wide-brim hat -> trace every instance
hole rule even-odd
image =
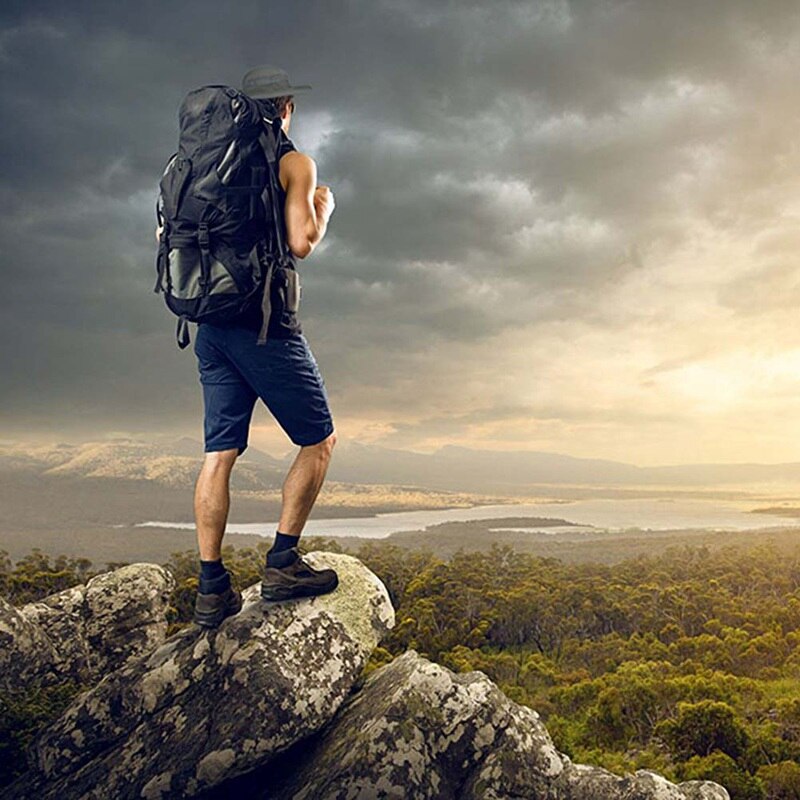
[[[268,65],[261,65],[248,71],[242,78],[241,90],[250,97],[267,99],[281,96],[292,95],[299,92],[311,90],[311,85],[291,85],[287,72],[279,68]]]

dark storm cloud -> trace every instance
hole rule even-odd
[[[582,318],[613,328],[626,323],[626,309],[610,314],[597,304],[606,288],[647,264],[652,245],[680,244],[687,203],[733,227],[740,220],[724,217],[726,190],[757,179],[743,172],[741,154],[764,140],[779,153],[786,142],[760,127],[759,103],[796,102],[796,96],[758,95],[776,65],[763,55],[789,47],[797,31],[797,5],[787,2],[559,2],[427,3],[404,0],[226,4],[201,2],[4,4],[0,17],[0,49],[3,273],[2,313],[3,405],[11,428],[39,425],[144,429],[185,425],[180,408],[200,409],[193,356],[174,347],[174,321],[153,291],[153,201],[159,173],[176,143],[176,110],[185,91],[204,83],[237,83],[245,68],[264,61],[284,65],[296,81],[313,83],[314,92],[300,97],[291,135],[300,148],[313,139],[322,182],[331,184],[339,200],[325,248],[301,266],[304,284],[303,315],[332,391],[339,391],[352,414],[377,412],[358,390],[410,378],[426,383],[416,354],[433,343],[468,343],[539,320]],[[677,177],[696,174],[712,156],[720,168],[689,198],[674,188]],[[767,199],[760,214],[774,210]]]

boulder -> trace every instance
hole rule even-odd
[[[0,689],[22,688],[37,681],[44,683],[52,683],[56,678],[54,666],[57,660],[54,644],[40,626],[28,620],[19,609],[0,597]]]
[[[339,585],[333,593],[279,603],[263,603],[258,583],[243,591],[244,608],[214,631],[188,626],[157,647],[149,656],[136,659],[106,676],[98,685],[75,700],[62,717],[42,733],[33,747],[37,767],[7,788],[3,798],[143,798],[147,799],[189,797],[266,763],[294,743],[314,733],[333,716],[360,675],[368,657],[387,630],[394,625],[394,611],[384,584],[356,558],[335,553],[309,553],[304,557],[316,567],[333,567],[339,575]]]
[[[150,652],[164,641],[168,625],[166,615],[170,595],[176,582],[167,570],[155,564],[137,563],[95,576],[84,585],[78,585],[17,608],[0,598],[0,687],[21,688],[34,683],[49,685],[70,679],[83,683],[95,683],[105,674],[122,666],[129,660]]]
[[[409,650],[369,676],[363,687],[341,706],[335,717],[310,746],[293,753],[292,762],[283,766],[283,778],[270,786],[266,772],[262,786],[256,773],[245,786],[237,786],[237,796],[255,800],[363,800],[401,798],[448,800],[506,800],[519,798],[562,800],[730,800],[727,791],[717,784],[699,780],[676,785],[652,772],[640,769],[633,775],[618,776],[598,767],[573,764],[568,756],[558,752],[536,711],[509,700],[483,672],[455,673]],[[209,796],[221,800],[224,793]]]

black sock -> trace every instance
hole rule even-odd
[[[202,593],[221,593],[231,585],[230,576],[221,559],[215,560],[200,560],[200,565],[201,569],[198,590]]]
[[[272,548],[267,552],[275,553],[294,547],[299,542],[299,535],[286,534],[279,531],[276,531],[275,539]]]
[[[276,530],[275,540],[271,549],[267,552],[265,560],[267,567],[276,567],[281,568],[291,564],[298,557],[295,553],[293,558],[289,558],[291,548],[296,546],[299,540],[299,535],[286,534]]]
[[[200,560],[201,573],[200,574],[201,578],[210,580],[221,576],[226,570],[221,558],[216,560]]]

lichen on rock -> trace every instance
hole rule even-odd
[[[348,555],[312,552],[304,557],[316,566],[335,567],[340,583],[334,593],[268,605],[260,599],[260,583],[243,591],[243,610],[212,631],[191,626],[176,633],[147,656],[126,663],[76,700],[63,716],[41,734],[35,744],[36,770],[11,786],[8,797],[68,798],[89,797],[101,789],[104,797],[158,796],[168,783],[172,796],[189,797],[265,763],[327,722],[349,693],[374,648],[395,620],[387,589],[360,561]],[[84,734],[80,746],[73,737],[76,729]]]
[[[18,608],[0,599],[0,685],[20,689],[30,684],[51,685],[68,679],[87,684],[98,681],[103,675],[120,667],[129,660],[149,652],[164,640],[168,626],[166,613],[175,581],[170,572],[157,564],[137,563],[95,576],[85,584],[72,587]]]

